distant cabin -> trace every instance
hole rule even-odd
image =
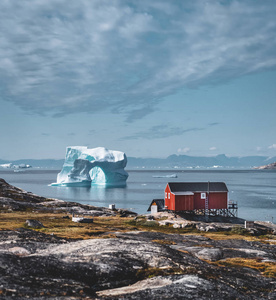
[[[165,209],[172,211],[189,211],[200,210],[204,209],[207,210],[228,209],[228,190],[226,184],[223,182],[171,182],[166,185],[165,191]]]

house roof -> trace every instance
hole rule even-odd
[[[181,191],[179,192],[172,192],[172,194],[176,195],[180,195],[189,196],[190,195],[191,196],[195,194],[192,192]]]
[[[168,184],[170,189],[172,193],[179,192],[209,192],[207,191],[214,192],[228,192],[227,185],[223,182],[169,182]]]
[[[147,211],[151,211],[151,207],[154,202],[155,202],[155,203],[158,207],[158,211],[163,210],[164,210],[164,204],[165,206],[164,199],[153,199]]]

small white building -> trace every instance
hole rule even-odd
[[[150,211],[152,215],[156,213],[164,210],[164,199],[153,199],[147,211]]]

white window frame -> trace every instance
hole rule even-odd
[[[170,199],[170,193],[168,193],[168,199]]]
[[[165,198],[167,198],[167,192],[165,192]]]
[[[201,193],[201,199],[206,199],[206,193]]]

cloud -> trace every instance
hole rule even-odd
[[[276,144],[273,144],[267,148],[272,149],[276,150]]]
[[[180,148],[176,151],[179,153],[188,153],[191,149],[188,147],[183,147],[185,148]]]
[[[221,123],[215,122],[207,124],[210,126],[216,126],[220,124]]]
[[[169,137],[182,135],[189,132],[193,132],[205,130],[206,128],[197,127],[187,128],[186,129],[179,127],[170,127],[166,125],[162,124],[163,125],[157,125],[147,129],[143,131],[141,131],[129,136],[123,137],[122,140],[130,140],[142,138],[145,139],[156,139],[165,138]]]
[[[210,147],[209,149],[210,151],[214,151],[218,149],[215,147]]]
[[[192,88],[224,82],[246,74],[274,69],[276,65],[275,41],[276,22],[275,17],[276,5],[274,0],[261,1],[239,0],[223,1],[177,1],[155,0],[153,4],[146,0],[137,1],[109,0],[81,0],[77,1],[57,0],[43,0],[37,1],[16,0],[0,2],[0,86],[2,99],[12,102],[29,112],[59,116],[81,112],[95,113],[102,110],[125,115],[128,121],[132,121],[153,111],[162,98],[172,94],[184,87]]]
[[[177,126],[171,127],[165,124],[159,124],[146,129],[147,130],[137,132],[132,135],[126,136],[120,139],[123,140],[130,140],[142,138],[145,139],[155,139],[166,138],[176,136],[180,136],[190,132],[196,132],[205,130],[210,129],[208,128],[214,125],[210,124],[206,125],[208,126],[202,127],[195,127],[185,128]],[[185,149],[187,148],[182,148]]]

